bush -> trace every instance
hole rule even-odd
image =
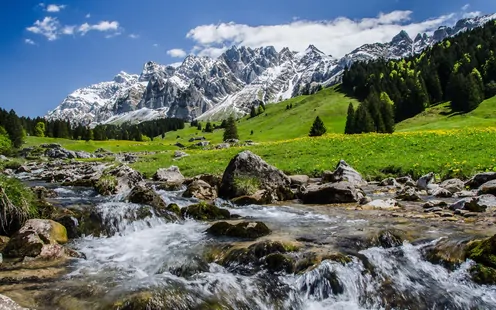
[[[0,125],[0,153],[3,154],[7,153],[12,148],[12,144],[11,140],[10,140],[6,130],[2,127]]]
[[[234,181],[235,188],[237,189],[237,194],[240,195],[253,195],[260,187],[260,182],[257,178],[241,177],[236,177]]]
[[[116,193],[117,192],[117,188],[118,182],[115,176],[109,175],[103,175],[98,181],[95,185],[95,188],[99,194],[104,195],[111,195]]]
[[[11,235],[12,234],[22,227],[25,221],[38,215],[37,209],[35,205],[35,194],[20,181],[14,178],[10,178],[0,174],[0,235],[6,234]]]

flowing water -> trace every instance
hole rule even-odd
[[[251,273],[236,273],[235,269],[201,261],[202,253],[220,242],[204,233],[210,224],[191,220],[175,223],[168,223],[154,216],[138,221],[127,220],[139,209],[139,205],[120,202],[120,198],[103,199],[87,189],[77,188],[57,189],[62,203],[93,203],[114,234],[110,237],[98,238],[87,236],[74,241],[72,246],[87,256],[72,263],[68,274],[50,289],[55,295],[70,296],[87,303],[81,309],[99,309],[138,292],[153,292],[164,309],[222,309],[210,305],[221,305],[228,309],[496,309],[496,287],[477,285],[470,280],[468,270],[472,263],[468,260],[453,272],[423,259],[423,249],[444,237],[458,233],[451,227],[418,223],[415,229],[422,231],[422,241],[412,244],[406,242],[401,246],[386,249],[379,247],[357,249],[353,244],[373,228],[382,228],[393,223],[376,216],[323,207],[312,207],[295,205],[234,207],[223,201],[217,202],[241,217],[264,221],[273,231],[272,239],[306,240],[307,246],[328,251],[337,250],[356,251],[350,262],[345,264],[326,260],[314,269],[302,274],[270,273],[262,270]],[[195,201],[180,198],[180,192],[159,192],[167,202],[174,202],[183,207]],[[46,300],[46,309],[67,309],[49,304],[57,299]]]

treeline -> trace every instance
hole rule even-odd
[[[175,118],[170,118],[147,121],[134,125],[127,123],[119,125],[98,125],[93,129],[87,126],[78,125],[73,127],[70,122],[61,120],[49,121],[40,117],[35,118],[23,117],[19,117],[14,110],[7,111],[0,108],[0,153],[11,147],[17,148],[21,147],[25,140],[26,136],[48,137],[55,138],[63,138],[77,140],[107,140],[111,139],[143,141],[152,140],[158,136],[164,137],[166,132],[183,129],[185,125],[183,120]]]
[[[476,108],[485,99],[496,95],[496,23],[492,21],[482,27],[460,34],[455,37],[447,39],[425,50],[422,54],[399,60],[380,60],[368,62],[357,62],[344,72],[342,87],[345,92],[353,96],[362,102],[355,112],[350,109],[348,114],[347,133],[376,131],[381,132],[391,132],[390,123],[399,122],[423,112],[426,108],[434,104],[446,101],[451,101],[451,107],[454,112],[468,112]],[[386,101],[391,104],[392,111],[385,105]]]

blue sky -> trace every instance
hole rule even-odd
[[[151,60],[164,64],[180,62],[185,55],[190,53],[215,57],[231,44],[252,46],[273,45],[277,48],[288,46],[294,50],[300,50],[312,43],[325,52],[339,57],[361,44],[379,41],[388,41],[400,30],[404,28],[412,35],[419,31],[428,31],[444,24],[452,24],[455,20],[464,16],[496,12],[496,1],[492,0],[347,0],[343,1],[325,0],[252,0],[248,1],[200,0],[179,1],[163,0],[62,0],[50,2],[24,0],[20,1],[2,1],[0,12],[0,46],[0,107],[8,109],[14,108],[19,115],[41,116],[58,105],[66,95],[78,88],[110,79],[121,70],[130,73],[140,73],[144,62]]]

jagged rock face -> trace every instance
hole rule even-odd
[[[187,56],[179,67],[161,65],[151,61],[146,63],[140,75],[131,75],[124,72],[119,73],[112,82],[105,82],[79,89],[64,99],[60,105],[45,117],[50,120],[61,119],[83,124],[96,123],[109,123],[130,121],[136,123],[157,118],[176,117],[188,120],[197,118],[203,120],[216,120],[232,114],[239,116],[248,113],[255,100],[260,100],[267,104],[284,100],[302,94],[310,94],[318,90],[320,86],[329,86],[340,82],[344,69],[357,61],[368,61],[379,58],[396,59],[420,53],[426,48],[446,38],[482,25],[488,21],[496,18],[496,14],[460,20],[452,27],[441,27],[432,34],[419,34],[413,39],[403,30],[388,43],[364,44],[340,59],[327,55],[312,45],[300,53],[291,51],[287,48],[278,51],[272,46],[258,48],[240,47],[233,46],[216,59],[191,55]]]

